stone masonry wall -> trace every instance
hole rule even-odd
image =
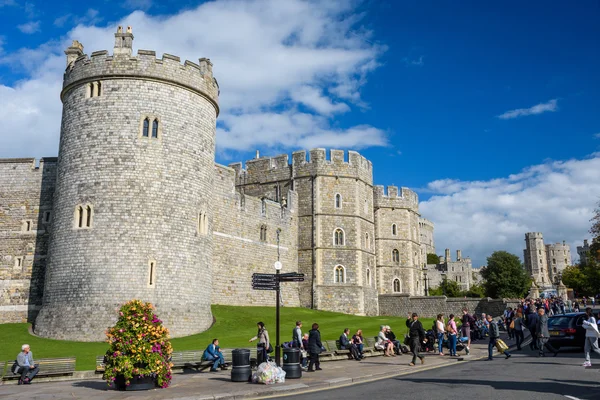
[[[251,280],[253,273],[275,273],[273,265],[277,258],[276,230],[280,228],[280,260],[283,264],[282,273],[298,271],[296,194],[290,191],[286,193],[287,207],[282,207],[279,203],[241,194],[235,188],[235,170],[221,165],[215,165],[215,183],[213,194],[215,216],[213,228],[213,237],[215,249],[213,256],[212,269],[213,273],[212,304],[237,305],[275,305],[275,291],[253,290]],[[282,283],[282,299],[285,306],[299,307],[299,283]],[[261,227],[266,227],[267,233],[266,242],[260,239]]]
[[[519,300],[511,299],[493,299],[487,298],[477,299],[469,298],[465,299],[457,298],[447,298],[444,296],[412,297],[405,294],[396,294],[392,295],[379,295],[380,316],[398,316],[403,317],[410,313],[416,312],[419,316],[429,318],[435,318],[439,313],[443,313],[446,317],[451,314],[462,316],[462,309],[467,308],[469,312],[478,314],[485,313],[496,317],[502,314],[507,307],[516,307]]]
[[[52,218],[52,199],[54,192],[56,173],[56,158],[41,159],[37,168],[35,159],[10,159],[0,160],[0,323],[33,321],[42,303],[42,298],[48,241]]]

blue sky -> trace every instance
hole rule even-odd
[[[112,47],[112,34],[118,24],[133,25],[135,49],[154,49],[188,58],[211,57],[222,91],[217,160],[225,164],[253,157],[256,148],[265,156],[312,147],[354,148],[373,161],[375,184],[394,184],[416,189],[422,201],[421,212],[435,223],[438,254],[446,247],[461,248],[480,266],[492,250],[506,249],[520,255],[525,231],[542,231],[550,242],[566,240],[573,246],[588,236],[589,219],[600,196],[600,120],[600,78],[600,4],[596,1],[566,2],[520,2],[330,1],[326,2],[239,0],[209,2],[140,0],[55,3],[17,0],[0,0],[0,118],[10,121],[0,128],[0,157],[53,156],[57,153],[61,106],[58,97],[66,47],[72,38],[81,40],[87,53]]]

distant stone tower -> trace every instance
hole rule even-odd
[[[63,111],[52,232],[42,308],[35,322],[35,333],[45,337],[83,341],[103,340],[105,329],[116,320],[118,307],[134,297],[155,304],[160,317],[175,337],[204,331],[212,324],[211,295],[212,225],[211,191],[214,174],[216,120],[218,113],[218,86],[212,75],[212,65],[208,59],[200,59],[198,64],[187,61],[181,66],[179,57],[166,54],[158,61],[154,51],[140,51],[132,57],[133,35],[129,27],[125,32],[119,27],[112,56],[106,51],[93,52],[90,59],[83,54],[83,47],[77,40],[66,50],[67,62],[62,93]]]
[[[524,259],[525,269],[528,275],[532,276],[538,286],[542,288],[551,286],[551,282],[547,267],[548,264],[547,259],[546,249],[544,245],[543,237],[542,233],[536,232],[525,233],[526,247],[524,251]]]
[[[562,273],[566,267],[572,265],[571,258],[571,254],[570,247],[564,240],[562,243],[550,244],[546,245],[546,256],[548,264],[548,271],[550,276],[551,282],[554,282],[554,278],[558,273]]]
[[[421,255],[420,231],[417,194],[410,189],[393,186],[389,186],[386,194],[383,186],[377,186],[373,187],[374,195],[374,208],[379,294],[405,293],[415,295],[424,295],[424,282],[422,272],[423,263]]]

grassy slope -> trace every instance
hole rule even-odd
[[[208,331],[195,335],[172,339],[173,346],[176,351],[187,350],[204,349],[213,338],[219,338],[222,347],[250,347],[256,343],[249,344],[247,340],[256,334],[256,322],[263,321],[266,325],[273,343],[275,343],[275,309],[271,307],[238,307],[213,305],[212,310],[217,322]],[[281,342],[291,340],[291,333],[296,320],[303,320],[303,332],[307,332],[314,321],[319,324],[323,340],[337,339],[345,327],[350,328],[352,333],[361,328],[364,336],[375,336],[379,330],[379,326],[383,324],[391,326],[397,336],[402,337],[406,333],[405,318],[391,317],[364,317],[299,308],[286,308],[281,309]],[[107,343],[95,343],[59,341],[41,338],[29,334],[27,324],[1,324],[0,329],[0,360],[14,359],[19,351],[22,343],[29,343],[36,358],[76,356],[77,360],[77,370],[91,370],[95,368],[95,356],[106,353]],[[425,329],[429,329],[433,323],[431,319],[422,320]]]

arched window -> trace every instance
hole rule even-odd
[[[342,246],[345,245],[344,231],[340,228],[336,228],[334,232],[334,245],[338,246]]]
[[[393,292],[397,293],[401,292],[400,281],[400,280],[396,278],[393,282]]]
[[[397,249],[393,249],[392,252],[392,261],[395,263],[399,263],[399,251]]]
[[[159,123],[158,119],[154,119],[152,123],[152,138],[158,138],[158,129]]]
[[[370,286],[371,286],[371,273],[370,269],[367,269],[366,271],[366,275],[367,285]]]
[[[102,94],[102,85],[100,81],[98,81],[97,84],[97,96],[101,96]]]
[[[76,215],[77,227],[82,228],[83,226],[84,210],[82,206],[78,206],[77,208]]]
[[[392,224],[392,235],[395,236],[397,235],[397,226],[396,224]]]
[[[91,206],[88,205],[86,208],[86,227],[91,227],[92,221],[92,211],[93,213]]]
[[[260,229],[260,241],[262,242],[266,242],[267,238],[267,227],[266,225],[262,225]]]
[[[266,216],[267,211],[266,202],[264,198],[261,203],[261,212],[262,216]]]
[[[145,118],[143,122],[143,126],[142,135],[144,137],[149,137],[149,118]]]
[[[335,267],[334,272],[334,282],[337,283],[345,283],[345,268],[341,265],[339,265]]]
[[[335,208],[337,209],[341,209],[342,207],[342,197],[339,193],[335,195]]]

